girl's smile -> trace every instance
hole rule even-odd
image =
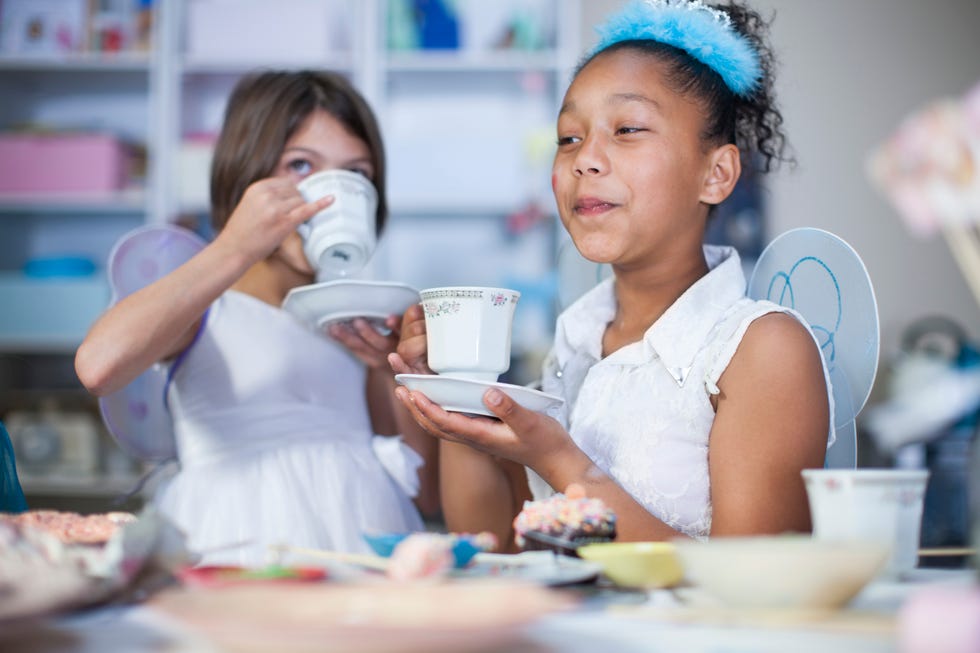
[[[583,216],[596,216],[601,215],[618,207],[618,204],[593,197],[582,197],[575,202],[574,209],[577,214]]]

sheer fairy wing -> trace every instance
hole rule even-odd
[[[826,467],[854,467],[856,463],[856,435],[855,418],[867,401],[877,370],[879,358],[879,324],[877,304],[870,278],[861,258],[850,245],[835,235],[816,228],[801,228],[789,231],[774,239],[759,257],[748,285],[748,295],[755,299],[767,300],[794,309],[806,320],[820,345],[833,388],[835,442],[827,452]]]
[[[171,366],[156,364],[125,387],[114,393],[101,397],[98,403],[108,431],[125,451],[143,460],[160,461],[174,458],[176,454],[172,423],[165,399],[168,376],[172,370]],[[191,258],[205,246],[206,242],[190,230],[170,225],[140,227],[124,235],[115,245],[109,256],[107,270],[112,292],[112,304],[165,276]]]

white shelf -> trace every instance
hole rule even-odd
[[[506,72],[551,71],[560,70],[562,66],[556,53],[551,51],[534,52],[514,51],[494,51],[486,52],[461,50],[463,51],[427,51],[390,53],[387,57],[385,65],[388,72],[428,72],[432,73],[447,72]]]
[[[448,219],[452,218],[472,216],[504,216],[527,208],[520,203],[516,195],[512,198],[503,198],[499,201],[489,201],[483,200],[465,203],[461,202],[446,202],[436,198],[429,200],[401,200],[396,196],[390,197],[389,202],[390,213],[411,216],[421,216],[437,218],[444,217]]]
[[[352,57],[346,53],[335,53],[321,60],[297,59],[270,60],[266,59],[224,59],[204,58],[187,55],[180,64],[180,72],[187,75],[202,74],[242,74],[258,70],[283,69],[327,69],[341,71],[350,71],[353,67]]]
[[[105,497],[113,497],[131,492],[140,481],[140,477],[136,475],[122,476],[103,476],[85,477],[37,475],[20,472],[19,477],[23,492],[27,495],[44,496]]]
[[[109,194],[100,193],[0,193],[0,213],[41,213],[124,214],[145,212],[146,204],[145,192],[141,189],[132,189]]]
[[[61,71],[83,71],[106,72],[117,71],[140,72],[148,72],[151,64],[150,54],[146,52],[120,52],[116,53],[87,53],[35,55],[0,55],[0,70]]]
[[[26,354],[47,354],[70,355],[74,353],[81,343],[81,338],[54,338],[47,336],[10,336],[0,333],[0,349],[3,353]]]

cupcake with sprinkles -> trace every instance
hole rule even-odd
[[[521,550],[552,550],[565,555],[577,556],[576,549],[586,544],[612,541],[616,534],[616,516],[601,499],[587,497],[584,488],[578,484],[570,484],[563,494],[559,493],[541,501],[527,501],[514,521],[515,541]]]

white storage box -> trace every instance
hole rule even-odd
[[[182,211],[193,212],[208,212],[210,205],[210,172],[214,148],[214,139],[206,138],[195,138],[183,141],[177,153],[175,171],[178,189],[178,205]]]
[[[188,4],[186,49],[189,59],[204,61],[219,61],[240,60],[261,62],[265,65],[308,62],[313,66],[324,63],[329,56],[348,49],[348,29],[345,18],[333,4],[319,0],[280,0],[274,3],[263,0],[195,0]]]

